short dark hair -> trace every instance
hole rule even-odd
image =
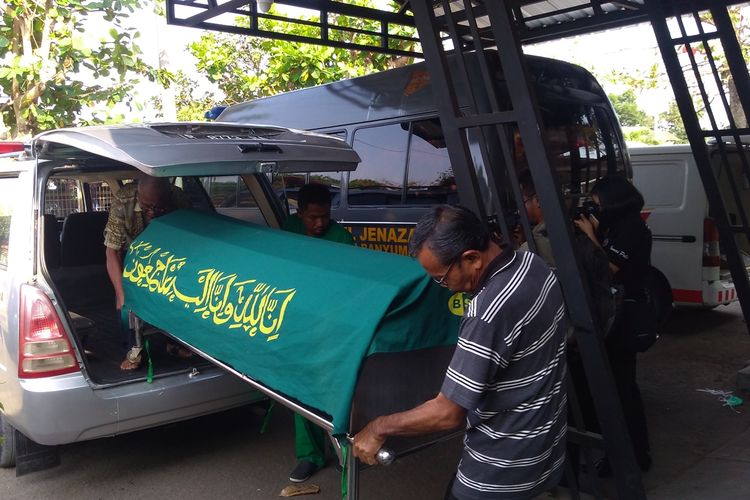
[[[309,204],[326,205],[331,205],[331,193],[325,185],[317,183],[310,183],[301,187],[298,193],[297,201],[299,210],[305,210]]]
[[[480,220],[474,213],[464,207],[447,205],[439,205],[434,207],[424,216],[420,219],[409,242],[409,252],[412,257],[416,257],[426,245],[434,254],[442,265],[448,265],[455,260],[464,252],[468,250],[477,250],[482,251],[487,249],[491,240],[489,229]]]
[[[608,212],[614,215],[640,211],[644,205],[644,199],[642,195],[634,185],[626,178],[620,175],[609,175],[600,179],[592,188],[591,195],[597,195],[602,212]]]

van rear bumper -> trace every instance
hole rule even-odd
[[[20,398],[13,397],[6,406],[6,417],[11,424],[26,436],[40,444],[57,445],[121,434],[209,414],[265,399],[263,395],[239,379],[216,367],[207,367],[197,375],[177,374],[155,379],[151,385],[141,381],[108,388],[93,389],[80,374],[40,379],[19,380]]]
[[[731,280],[718,280],[710,282],[703,281],[702,286],[702,290],[691,290],[673,289],[673,300],[675,305],[680,306],[685,306],[714,307],[720,305],[727,305],[738,300],[734,284]]]
[[[721,280],[708,283],[704,282],[703,295],[704,303],[709,306],[726,305],[738,300],[736,290],[733,282],[728,280]]]

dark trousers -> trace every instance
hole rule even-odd
[[[642,468],[646,468],[650,463],[650,449],[647,424],[642,400],[636,377],[637,353],[625,342],[618,342],[626,332],[616,330],[622,328],[623,322],[615,322],[606,343],[607,351],[615,385],[623,411],[623,415],[627,426],[637,461]],[[568,359],[570,374],[573,381],[586,428],[595,432],[602,432],[596,415],[593,401],[583,369],[583,363],[576,351],[570,350]],[[577,465],[577,449],[572,449],[573,455],[574,468]]]
[[[639,465],[644,468],[650,463],[650,449],[647,424],[641,395],[636,378],[636,365],[637,353],[633,351],[619,351],[609,354],[612,371],[622,407],[624,416]]]

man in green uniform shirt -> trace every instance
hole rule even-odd
[[[287,231],[350,245],[354,244],[352,236],[346,229],[331,218],[331,195],[327,187],[320,184],[311,183],[302,187],[298,194],[298,213],[288,217],[282,228]],[[295,413],[295,446],[298,463],[291,472],[289,479],[293,482],[304,482],[325,465],[326,438],[325,431],[299,415]]]

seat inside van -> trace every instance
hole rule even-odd
[[[82,308],[114,303],[114,292],[107,273],[103,232],[108,218],[108,212],[82,212],[69,214],[64,220],[58,246],[52,241],[47,241],[47,237],[54,240],[55,231],[46,228],[52,225],[52,218],[45,215],[44,246],[48,269],[56,287],[68,309],[77,312]],[[59,255],[54,254],[57,247],[59,247]]]
[[[40,248],[48,276],[65,311],[89,375],[96,383],[107,384],[145,377],[146,363],[135,371],[122,371],[119,366],[125,356],[127,340],[120,313],[115,306],[115,292],[106,268],[106,248],[104,244],[104,230],[110,213],[105,210],[76,211],[88,204],[96,208],[109,209],[114,190],[102,186],[105,182],[92,173],[83,174],[79,180],[70,171],[62,181],[55,178],[46,191],[44,208],[46,212],[41,218],[41,237]],[[154,375],[190,370],[208,362],[197,356],[183,360],[168,354],[166,348],[168,338],[154,328],[147,330]],[[72,193],[79,194],[84,192],[93,194],[90,203],[70,204]],[[110,179],[128,179],[129,172],[118,172]],[[78,187],[74,190],[69,188],[74,182]]]
[[[60,260],[63,267],[77,266],[106,263],[103,233],[108,219],[108,212],[98,211],[71,213],[64,220],[60,238],[61,250]]]

